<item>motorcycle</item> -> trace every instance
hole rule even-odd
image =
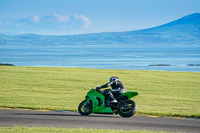
[[[117,103],[113,103],[111,102],[107,99],[105,97],[101,92],[100,90],[96,89],[96,86],[89,91],[85,97],[85,101],[84,99],[79,105],[78,108],[78,112],[82,115],[88,115],[92,113],[96,113],[111,114],[118,114],[123,117],[130,117],[134,115],[136,113],[137,109],[137,104],[133,100],[129,100],[133,97],[137,96],[139,94],[136,92],[127,92],[121,95],[115,96],[116,100],[118,101]]]

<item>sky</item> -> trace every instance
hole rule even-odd
[[[158,26],[175,20],[190,14],[195,13],[200,13],[200,0],[0,0],[0,33],[15,34],[21,34],[30,33],[46,35],[64,35],[83,34],[105,32],[116,32],[137,30],[150,28]]]

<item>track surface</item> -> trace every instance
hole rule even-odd
[[[134,116],[130,118],[123,118],[118,115],[107,115],[93,114],[88,116],[84,116],[78,115],[80,114],[76,112],[62,111],[36,111],[30,110],[0,109],[0,127],[20,126],[35,127],[49,127],[72,128],[85,128],[112,129],[135,130],[145,130],[158,131],[177,132],[200,133],[200,119],[178,119],[165,117],[161,117],[155,118],[144,116]]]

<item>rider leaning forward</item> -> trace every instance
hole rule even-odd
[[[103,91],[102,92],[103,95],[112,102],[115,102],[113,103],[117,102],[117,101],[114,96],[116,95],[120,95],[126,92],[127,92],[127,90],[121,81],[119,81],[119,78],[115,76],[114,76],[110,78],[108,83],[105,84],[99,87],[96,87],[97,90],[99,90],[103,88],[106,88],[110,86],[113,88],[111,89],[106,89]]]

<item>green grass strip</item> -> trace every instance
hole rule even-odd
[[[131,130],[127,131],[129,130],[116,130],[100,129],[92,129],[76,128],[78,129],[72,128],[54,128],[50,127],[52,128],[44,127],[0,127],[0,133],[12,133],[10,132],[15,133],[51,133],[49,132],[56,133],[60,132],[65,133],[166,133],[161,131],[160,132],[146,131]]]
[[[11,67],[7,66],[0,66],[0,107],[22,108],[56,110],[64,110],[77,111],[78,105],[84,98],[86,94],[92,87],[106,83],[111,76],[116,75],[124,84],[128,91],[135,91],[139,93],[139,95],[132,99],[138,104],[138,115],[172,116],[181,117],[191,117],[200,118],[200,72],[177,72],[155,71],[129,70],[119,70],[97,69],[75,68],[66,68],[44,67],[19,67],[15,66]]]

